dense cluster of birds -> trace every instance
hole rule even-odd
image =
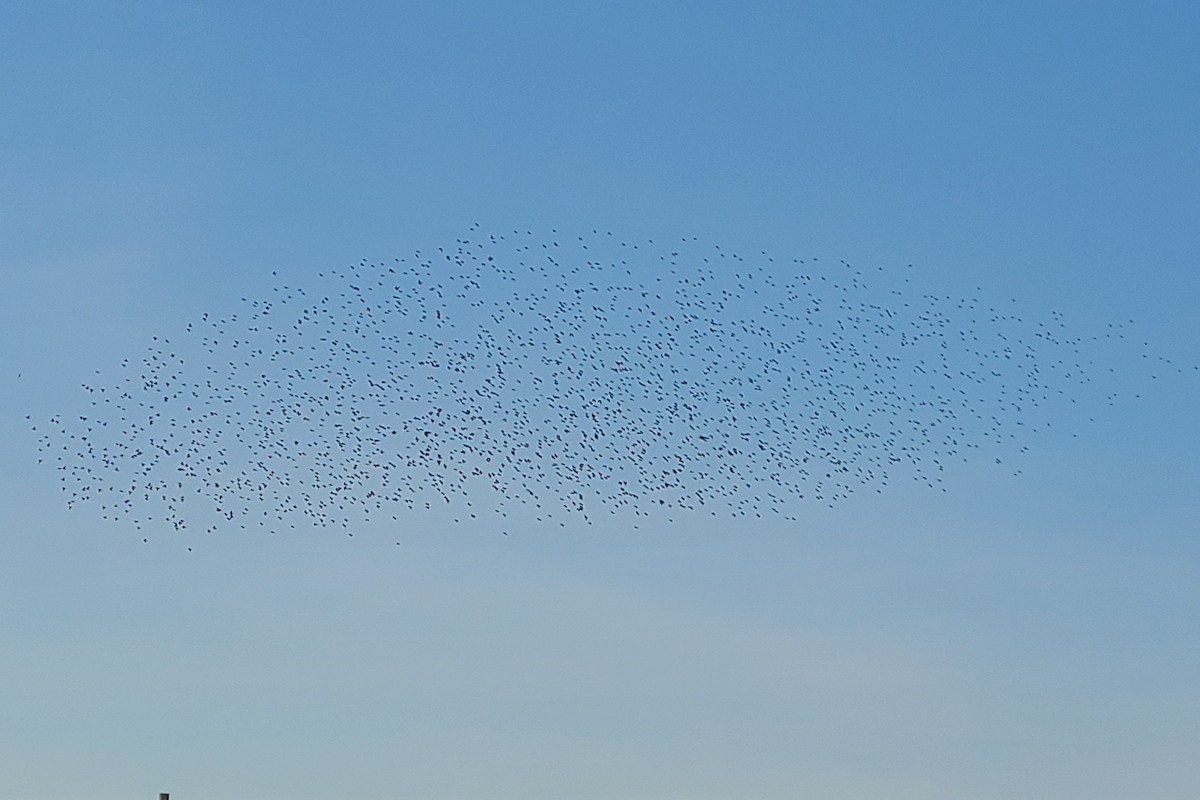
[[[994,454],[1022,448],[1048,417],[1037,412],[1090,380],[1087,363],[1056,312],[1035,323],[974,298],[916,292],[902,275],[879,267],[870,279],[850,265],[736,254],[694,240],[630,242],[603,231],[584,236],[487,235],[475,227],[452,244],[384,263],[362,263],[322,276],[307,289],[282,286],[231,316],[203,315],[172,340],[158,339],[109,386],[86,385],[86,413],[56,416],[41,426],[43,458],[58,468],[68,504],[95,503],[105,518],[131,521],[140,529],[217,530],[223,526],[275,530],[304,523],[353,530],[373,518],[441,507],[465,520],[483,515],[507,533],[509,512],[522,506],[539,519],[593,519],[600,513],[793,517],[802,502],[836,503],[863,486],[880,491],[900,475],[937,487],[947,464],[975,450]]]

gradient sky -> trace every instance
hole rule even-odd
[[[1146,361],[1200,365],[1200,105],[1199,10],[1187,3],[531,3],[48,3],[6,5],[0,30],[0,661],[0,799],[146,799],[166,790],[179,800],[364,798],[1062,798],[1193,797],[1200,780],[1200,438],[1194,373],[1148,376]],[[320,529],[273,537],[223,533],[192,552],[101,521],[93,508],[68,509],[25,421],[71,407],[83,381],[196,319],[336,267],[449,243],[477,221],[485,230],[607,228],[635,238],[697,235],[722,246],[909,272],[928,291],[1012,302],[1032,319],[1057,310],[1080,336],[1132,318],[1137,341],[1096,351],[1121,399],[1083,392],[1012,468],[970,461],[946,473],[945,492],[902,486],[750,526],[703,518],[654,525],[527,529],[506,537],[413,520],[351,540]]]

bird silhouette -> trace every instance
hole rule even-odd
[[[635,520],[684,515],[759,518],[768,513],[794,519],[803,503],[836,504],[864,487],[881,493],[900,476],[939,488],[948,465],[978,450],[1028,449],[1030,437],[1050,424],[1045,409],[1091,383],[1094,366],[1057,311],[1031,322],[999,304],[912,289],[911,267],[866,273],[848,264],[741,254],[692,239],[634,242],[595,229],[587,236],[485,233],[475,225],[455,242],[381,264],[364,261],[321,275],[310,288],[277,286],[267,299],[246,300],[239,314],[206,314],[187,324],[178,342],[156,336],[142,356],[123,360],[113,381],[85,383],[86,413],[51,417],[40,432],[41,458],[55,464],[68,505],[98,503],[102,517],[165,530],[281,529],[314,524],[346,531],[377,518],[398,522],[404,513],[449,506],[460,520],[494,519],[499,533],[509,533],[509,512],[521,506],[542,522],[623,513]],[[1129,325],[1120,321],[1096,339],[1123,338]],[[1161,356],[1157,366],[1184,371]]]

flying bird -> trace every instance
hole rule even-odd
[[[542,522],[595,521],[601,514],[628,514],[636,520],[694,515],[755,519],[774,514],[793,520],[805,503],[835,505],[862,489],[882,492],[900,477],[938,488],[949,465],[979,451],[1027,450],[1030,439],[1050,423],[1045,410],[1091,382],[1093,366],[1057,311],[1031,322],[1008,305],[913,289],[909,269],[863,271],[850,265],[737,252],[691,239],[632,242],[595,229],[587,236],[486,233],[474,225],[463,238],[384,263],[359,262],[326,274],[308,287],[277,286],[267,298],[246,300],[238,313],[202,315],[173,340],[157,336],[143,354],[125,360],[105,385],[94,379],[83,386],[85,414],[52,416],[40,432],[42,458],[55,464],[68,505],[97,504],[103,517],[157,530],[281,529],[313,524],[346,532],[377,519],[403,520],[403,514],[448,506],[464,522],[486,517],[507,535],[509,512],[522,508]],[[1105,337],[1124,337],[1126,323],[1113,323]]]

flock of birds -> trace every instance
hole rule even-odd
[[[68,504],[95,503],[105,518],[129,521],[141,530],[279,529],[313,524],[353,531],[376,517],[404,522],[406,513],[440,509],[460,520],[479,519],[507,534],[514,509],[542,521],[623,513],[634,517],[795,515],[803,502],[836,503],[863,487],[881,491],[901,475],[936,488],[948,464],[977,450],[987,459],[1028,447],[1028,436],[1049,423],[1048,404],[1068,401],[1090,379],[1088,363],[1057,313],[1036,324],[972,298],[917,293],[905,279],[878,268],[871,279],[897,285],[880,290],[852,265],[742,255],[696,241],[630,242],[603,231],[586,236],[487,235],[475,227],[452,245],[320,276],[324,289],[277,287],[268,299],[247,302],[241,315],[205,315],[172,340],[159,338],[109,385],[85,385],[86,413],[54,416],[39,432],[42,457],[58,469]]]

